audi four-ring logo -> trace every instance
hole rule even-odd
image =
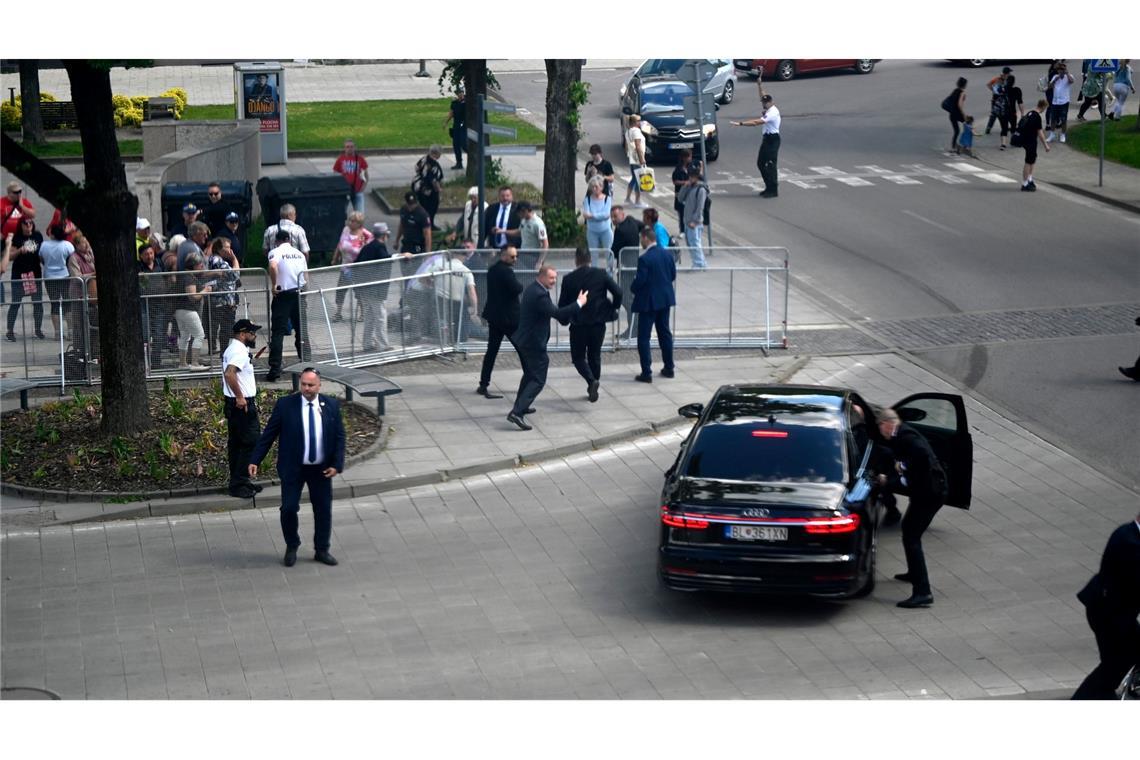
[[[743,511],[743,515],[749,517],[769,517],[771,512],[767,509],[759,508],[750,508]]]

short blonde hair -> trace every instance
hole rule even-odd
[[[363,225],[365,216],[363,212],[354,210],[348,214],[347,219],[348,222],[355,222],[359,224]]]

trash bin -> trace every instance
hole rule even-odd
[[[257,184],[257,192],[267,227],[277,223],[281,204],[290,203],[297,208],[296,222],[304,228],[311,250],[309,266],[313,267],[316,262],[327,262],[336,248],[345,223],[349,189],[343,178],[337,175],[292,175],[280,177],[262,177]]]
[[[184,205],[192,202],[203,212],[199,219],[209,224],[206,211],[210,204],[208,194],[209,183],[168,183],[163,186],[162,197],[162,231],[168,236],[171,229],[182,220],[181,212]],[[252,210],[252,184],[247,181],[221,181],[222,202],[226,207],[226,213],[233,211],[239,214],[242,234],[249,228]],[[218,234],[221,229],[214,229],[214,225],[210,223],[212,236]]]

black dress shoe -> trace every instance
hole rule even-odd
[[[908,599],[898,602],[896,606],[900,608],[912,609],[931,606],[933,602],[933,598],[931,594],[913,594]]]
[[[635,381],[646,383],[652,383],[652,375],[644,374],[640,374],[634,377]]]
[[[529,407],[524,411],[524,415],[536,414],[536,409],[533,407]]]
[[[261,493],[263,490],[263,486],[256,484],[251,483],[250,488],[256,493]]]
[[[479,386],[476,391],[477,394],[482,396],[488,399],[500,399],[504,397],[500,394],[498,394],[490,391],[487,387],[483,386]]]
[[[599,381],[595,380],[589,383],[587,388],[588,400],[592,403],[597,401],[599,396],[598,393]]]
[[[1118,367],[1119,372],[1123,375],[1135,381],[1140,381],[1140,375],[1134,367]]]
[[[16,337],[14,333],[10,332],[9,331],[6,335],[6,339],[11,342],[16,342]]]
[[[765,191],[760,193],[760,197],[767,198],[771,198],[778,197],[778,192],[773,192]]]
[[[671,369],[663,369],[660,373],[661,376],[667,378],[675,378],[675,373],[674,369],[670,368]]]
[[[882,521],[882,525],[885,527],[890,527],[899,523],[902,518],[901,512],[896,508],[888,508]]]
[[[912,579],[910,574],[907,572],[895,574],[894,579],[905,582],[911,582]]]
[[[281,377],[281,373],[272,372],[272,371],[266,375],[265,380],[267,382],[275,382]]]
[[[233,497],[241,499],[252,499],[256,494],[258,492],[251,487],[244,486],[242,487],[228,489],[228,494]]]
[[[295,565],[297,556],[297,550],[294,546],[286,549],[284,556],[283,563],[286,567],[291,567]]]
[[[327,551],[317,551],[314,556],[315,561],[322,563],[329,566],[334,566],[338,564],[338,561]]]
[[[527,424],[523,418],[517,415],[512,412],[507,415],[507,420],[522,430],[527,431],[534,429],[528,424]]]

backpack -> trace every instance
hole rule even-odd
[[[958,91],[956,87],[941,103],[942,110],[952,114],[956,112],[957,108],[957,95]]]
[[[1024,133],[1029,113],[1025,113],[1010,134],[1010,144],[1014,147],[1025,147],[1025,137]]]
[[[703,225],[708,226],[710,223],[710,213],[712,198],[711,189],[706,182],[701,182],[706,192],[706,197],[703,208],[703,217],[702,221]]]

